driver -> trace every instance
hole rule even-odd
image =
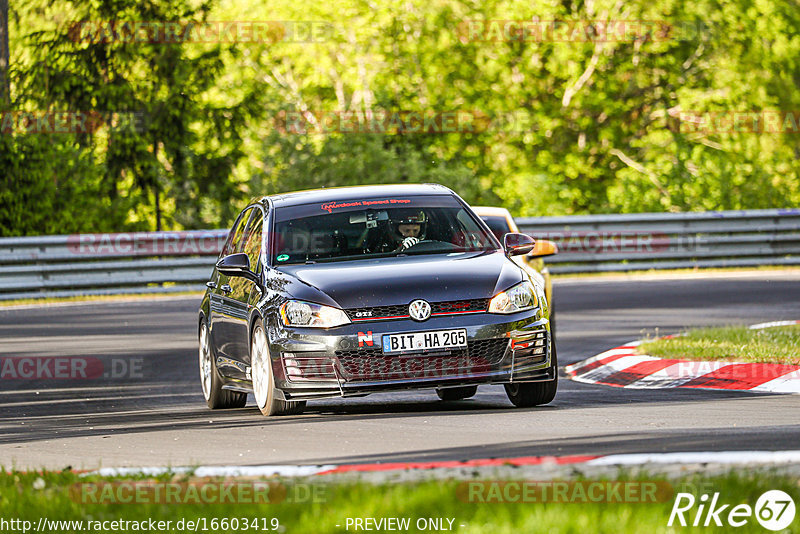
[[[380,239],[380,243],[376,246],[368,248],[375,252],[401,252],[415,245],[425,239],[426,228],[428,219],[424,211],[412,209],[403,209],[391,214],[388,226]]]
[[[397,246],[397,251],[405,250],[415,245],[425,238],[425,230],[427,219],[425,212],[421,210],[402,210],[392,217],[392,228],[393,238]]]

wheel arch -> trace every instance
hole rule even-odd
[[[252,343],[253,333],[256,326],[260,322],[262,323],[262,327],[264,327],[266,333],[266,326],[263,322],[263,315],[261,311],[256,307],[254,307],[250,315],[248,322],[248,343],[251,344]]]
[[[197,333],[199,337],[199,335],[203,324],[207,324],[207,320],[205,312],[201,309],[198,316]]]

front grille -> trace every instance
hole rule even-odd
[[[380,348],[335,351],[343,377],[347,382],[431,378],[446,377],[487,372],[502,360],[508,344],[508,339],[492,339],[469,341],[467,349],[458,349],[400,356],[396,355],[384,355]]]
[[[512,350],[516,365],[531,365],[544,362],[547,358],[548,335],[546,331],[542,330],[526,338],[512,341]]]
[[[532,335],[522,339],[512,341],[512,348],[516,353],[535,354],[545,354],[547,345],[547,332],[543,330]]]
[[[384,306],[355,308],[345,310],[351,320],[356,322],[408,318],[408,304]],[[470,299],[468,300],[447,301],[441,302],[431,303],[432,312],[432,316],[439,315],[448,315],[462,313],[477,313],[486,311],[489,303],[489,299]]]
[[[470,300],[449,301],[434,303],[432,305],[432,315],[443,314],[447,314],[467,312],[485,312],[488,307],[490,299],[472,299]]]
[[[308,380],[335,380],[337,377],[335,369],[335,360],[325,355],[311,356],[319,353],[283,353],[284,374],[289,381]]]
[[[405,318],[409,317],[408,310],[408,305],[394,305],[390,306],[383,306],[368,308],[347,309],[346,312],[352,321],[367,321],[397,318]]]

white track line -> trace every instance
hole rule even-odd
[[[800,321],[796,320],[789,320],[785,321],[777,321],[761,323],[749,326],[748,329],[761,329],[782,326],[789,326],[797,324],[800,324]]]
[[[800,371],[795,371],[779,377],[751,389],[751,391],[776,392],[785,393],[800,393]]]
[[[571,465],[602,466],[627,466],[653,464],[800,464],[800,449],[787,451],[709,451],[662,453],[639,453],[606,455]],[[156,476],[171,473],[192,473],[199,477],[259,477],[270,476],[303,477],[315,475],[341,467],[334,465],[309,466],[305,465],[263,465],[261,466],[214,466],[178,467],[104,468],[81,475],[122,476],[141,475]],[[434,467],[426,471],[452,469],[448,467]],[[407,469],[401,465],[396,470]]]
[[[617,454],[604,456],[586,461],[585,465],[601,466],[618,465],[668,464],[684,464],[703,463],[726,464],[754,463],[765,464],[790,463],[800,463],[800,449],[790,451],[738,451],[655,453]]]
[[[313,475],[336,468],[336,465],[255,465],[253,466],[209,466],[187,467],[156,467],[104,468],[85,474],[89,475],[112,476],[146,475],[151,476],[157,476],[169,473],[183,474],[193,472],[194,476],[200,477],[275,476],[300,477]]]

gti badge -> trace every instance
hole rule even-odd
[[[420,299],[412,301],[409,305],[409,314],[411,318],[418,321],[422,321],[426,320],[430,317],[431,313],[431,305],[427,301]]]

